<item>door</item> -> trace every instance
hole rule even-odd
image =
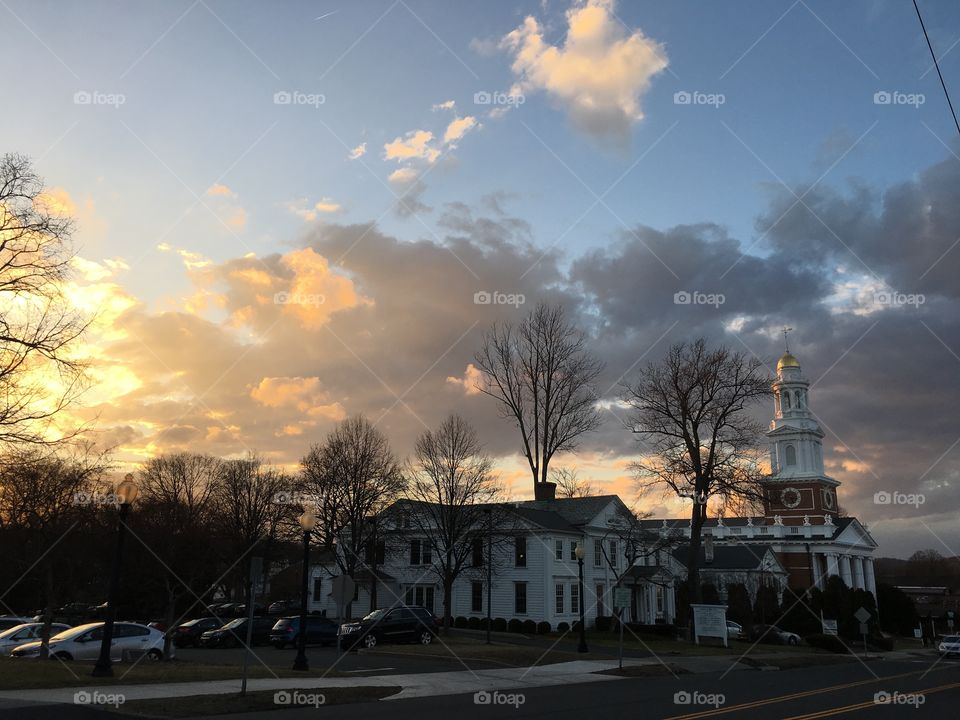
[[[412,639],[412,632],[415,622],[415,618],[412,612],[406,608],[397,608],[392,610],[387,619],[388,625],[385,633],[391,640],[397,641]]]
[[[75,659],[97,659],[99,656],[100,648],[103,636],[103,627],[101,626],[86,633],[73,643],[73,647],[69,651]],[[115,636],[111,647],[117,642]]]
[[[114,629],[114,640],[111,651],[112,658],[116,660],[122,660],[124,655],[128,653],[137,656],[147,651],[149,647],[150,632],[148,628],[126,623],[117,623]]]

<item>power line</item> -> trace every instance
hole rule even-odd
[[[960,125],[950,97],[941,72],[938,61],[933,48],[928,34],[919,8],[916,0],[913,0],[913,2],[920,24],[936,69],[953,118],[959,134],[960,134]]]

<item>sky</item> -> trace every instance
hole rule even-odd
[[[929,547],[954,556],[960,548],[960,432],[954,419],[959,398],[960,141],[912,5],[902,0],[673,2],[599,0],[483,3],[418,1],[79,3],[2,0],[0,38],[8,56],[0,151],[29,154],[63,212],[75,217],[77,253],[69,294],[80,308],[97,316],[82,352],[92,361],[91,385],[74,417],[96,421],[97,440],[123,468],[160,452],[185,449],[236,457],[252,450],[289,467],[342,418],[363,412],[388,434],[399,456],[408,454],[417,435],[455,411],[472,420],[516,499],[533,494],[514,429],[476,388],[472,357],[491,322],[518,319],[540,300],[563,303],[607,366],[600,380],[606,422],[572,454],[556,459],[605,492],[633,495],[629,466],[638,450],[616,403],[621,383],[673,343],[701,336],[760,358],[772,369],[783,348],[781,327],[792,326],[791,345],[812,384],[811,403],[824,429],[828,471],[842,482],[841,505],[867,523],[887,556]],[[948,89],[960,89],[960,13],[951,1],[920,0]],[[676,501],[646,498],[643,508],[658,515],[686,514]],[[880,490],[922,496],[923,503],[876,503]]]

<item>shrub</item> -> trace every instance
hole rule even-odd
[[[533,619],[523,620],[522,629],[523,633],[532,635],[537,633],[537,624]]]
[[[631,622],[626,624],[626,628],[639,635],[651,635],[661,637],[666,637],[673,638],[677,632],[677,626],[673,624],[655,624],[651,625],[641,623]]]
[[[468,622],[467,617],[459,616],[454,619],[454,628],[468,628]]]
[[[547,634],[551,632],[551,627],[550,622],[542,621],[536,624],[536,634]]]
[[[560,633],[567,633],[570,629],[570,625],[566,622],[560,622],[557,626],[557,631]]]
[[[494,618],[492,622],[492,630],[498,632],[505,632],[507,628],[507,621],[503,618]]]
[[[598,615],[596,619],[595,626],[596,630],[602,632],[609,631],[612,623],[612,616],[602,616]]]
[[[467,624],[467,628],[476,630],[481,628],[481,619],[477,617],[469,617]]]
[[[507,631],[513,633],[521,633],[523,629],[523,625],[522,621],[516,618],[512,618],[507,624]]]
[[[826,650],[837,653],[846,653],[847,649],[844,644],[836,635],[819,634],[811,634],[804,637],[804,641],[812,647]]]

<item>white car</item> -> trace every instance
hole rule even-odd
[[[952,655],[960,655],[960,635],[944,636],[938,647],[939,654],[943,657],[948,657]]]
[[[163,659],[164,636],[162,632],[141,624],[125,622],[115,622],[111,647],[111,659],[115,661],[123,661],[127,656],[145,653],[148,659],[153,660]],[[50,638],[50,657],[65,660],[96,660],[99,656],[103,634],[104,622],[96,622],[82,625],[62,632]],[[41,646],[39,640],[18,646],[10,653],[11,657],[35,657],[39,655]]]
[[[6,655],[16,647],[40,638],[43,631],[44,623],[40,622],[33,622],[15,626],[0,633],[0,655]],[[62,623],[51,623],[51,637],[66,630],[70,629],[70,626]]]
[[[33,618],[20,617],[18,616],[4,615],[0,617],[0,631],[5,631],[13,627],[26,623],[33,622]]]
[[[742,627],[740,624],[730,620],[726,620],[727,635],[728,639],[742,639],[744,635]]]

